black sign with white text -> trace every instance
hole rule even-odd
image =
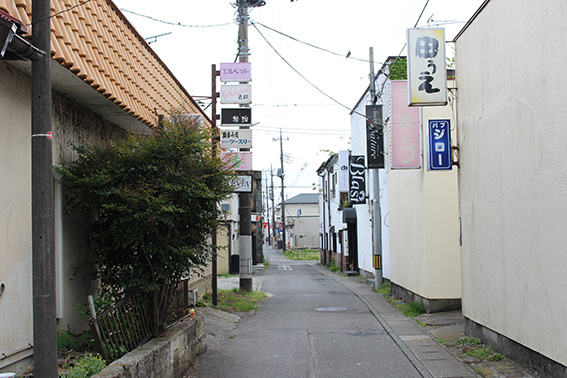
[[[365,160],[363,155],[357,156],[352,156],[351,154],[349,164],[349,193],[350,203],[353,205],[366,203],[366,183],[365,164]]]
[[[223,126],[227,126],[234,125],[232,126],[245,125],[249,125],[252,123],[251,112],[251,108],[222,108],[221,111],[221,123]]]
[[[385,168],[384,153],[383,131],[382,120],[382,105],[368,105],[366,108],[366,115],[367,119],[366,123],[367,141],[367,145],[368,169]]]

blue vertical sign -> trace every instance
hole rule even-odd
[[[450,120],[429,120],[428,125],[428,139],[429,143],[428,164],[428,170],[452,170],[451,153]]]

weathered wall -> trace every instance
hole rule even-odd
[[[193,319],[187,319],[171,328],[160,337],[152,340],[116,361],[91,378],[149,378],[153,377],[166,378],[179,378],[188,369],[198,354],[206,352],[206,341],[203,317],[198,315]]]
[[[0,182],[0,262],[0,326],[0,355],[8,356],[0,360],[0,369],[31,355],[33,342],[32,315],[32,276],[31,201],[31,81],[29,77],[6,63],[0,62],[0,129],[2,133],[0,140],[0,171],[2,175]],[[86,327],[84,320],[74,316],[76,304],[87,302],[85,296],[95,291],[87,272],[76,275],[75,268],[85,261],[85,220],[64,216],[64,191],[58,182],[54,182],[55,194],[57,313],[59,329],[77,332]],[[54,163],[75,157],[69,143],[77,145],[103,143],[107,140],[125,137],[125,132],[59,94],[54,93],[52,122]]]
[[[78,305],[86,303],[87,296],[96,292],[96,284],[90,280],[90,271],[84,269],[84,265],[87,261],[87,221],[82,217],[68,214],[64,211],[65,203],[65,190],[57,180],[55,189],[56,225],[56,259],[57,281],[57,313],[60,329],[70,329],[74,332],[78,332],[88,327],[84,319],[75,317],[75,310]],[[53,98],[52,120],[53,138],[53,156],[54,164],[63,161],[75,160],[77,155],[72,146],[102,145],[111,140],[119,139],[127,136],[124,131],[60,94],[54,93]]]
[[[460,196],[463,237],[463,314],[474,322],[567,366],[565,315],[567,311],[567,281],[565,273],[565,248],[567,241],[567,157],[565,150],[567,131],[565,116],[565,93],[567,73],[567,33],[565,27],[567,6],[564,0],[537,2],[522,0],[492,0],[456,41],[456,59],[458,92],[459,140],[461,151]]]

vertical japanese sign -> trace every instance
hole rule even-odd
[[[234,63],[220,63],[220,80],[223,82],[247,82],[251,81],[251,62],[236,62]]]
[[[407,89],[407,81],[391,81],[392,110],[391,143],[391,160],[392,169],[409,168],[417,169],[421,168],[421,149],[420,136],[419,113],[419,108],[408,106],[406,97]]]
[[[382,120],[382,105],[368,105],[366,108],[366,115],[367,119],[366,124],[368,169],[383,168],[385,167],[384,158],[383,135],[383,127],[381,126]]]
[[[408,29],[407,33],[408,47],[408,74],[409,86],[408,90],[410,106],[424,106],[447,105],[447,86],[444,29],[439,29]]]
[[[428,170],[452,170],[451,153],[450,122],[450,120],[429,120],[428,125],[428,143],[429,147],[428,156]]]
[[[350,155],[349,151],[343,150],[338,152],[338,156],[339,174],[338,178],[339,184],[339,192],[344,193],[349,193],[349,157]]]
[[[366,204],[366,181],[365,162],[364,155],[356,156],[351,155],[350,158],[349,176],[350,186],[349,193],[350,201],[352,205],[361,204]]]

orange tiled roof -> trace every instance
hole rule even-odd
[[[160,59],[126,19],[111,0],[51,0],[51,14],[55,15],[51,20],[51,50],[52,58],[137,119],[152,127],[158,125],[154,107],[162,114],[172,110],[182,110],[189,113],[203,113],[198,106]],[[24,24],[30,25],[32,12],[32,0],[0,0],[0,9],[22,20]]]

